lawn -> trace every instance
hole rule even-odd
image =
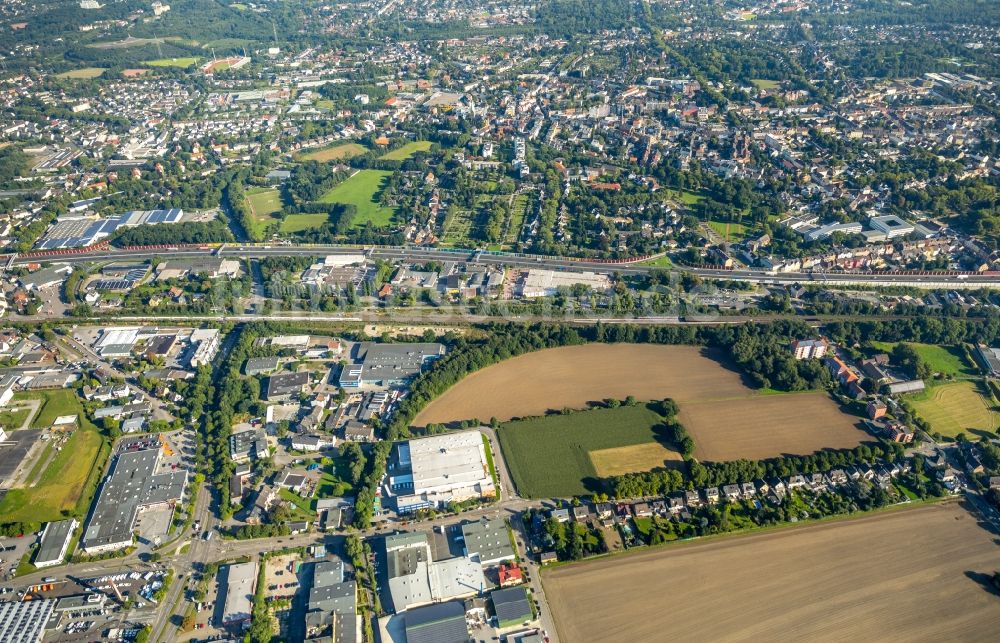
[[[432,145],[431,141],[422,140],[410,142],[395,150],[385,153],[379,158],[383,160],[398,160],[400,161],[408,159],[416,153],[429,151]]]
[[[669,456],[672,452],[663,451],[660,432],[664,418],[645,405],[611,409],[599,409],[521,420],[503,424],[497,432],[506,463],[520,495],[531,498],[564,497],[594,493],[600,489],[599,475],[592,458],[592,453],[645,444],[652,450]],[[665,459],[652,464],[663,466]]]
[[[326,213],[307,213],[305,214],[293,214],[289,215],[283,220],[279,229],[283,233],[293,233],[305,230],[324,227],[329,223],[329,215]]]
[[[771,90],[775,89],[779,86],[779,82],[777,81],[766,79],[752,79],[751,81],[754,86],[761,90]]]
[[[301,160],[330,161],[348,159],[365,154],[369,149],[359,143],[343,143],[322,148],[301,154],[297,157]]]
[[[58,389],[44,392],[23,392],[15,395],[15,401],[31,399],[42,399],[43,403],[39,412],[31,424],[31,428],[50,428],[58,416],[71,415],[77,415],[83,421],[84,413],[78,397],[75,390],[67,389]]]
[[[320,198],[321,203],[335,203],[352,204],[357,207],[357,215],[353,223],[353,227],[362,227],[369,221],[375,225],[381,227],[389,225],[395,213],[393,208],[386,207],[379,205],[379,196],[392,172],[388,171],[365,169],[358,172],[332,189]]]
[[[38,426],[49,426],[56,416],[74,414],[80,416],[80,425],[54,455],[42,471],[31,471],[35,479],[30,488],[10,489],[0,503],[0,514],[5,522],[43,522],[60,519],[64,510],[80,517],[85,515],[98,483],[103,464],[110,455],[110,448],[95,426],[85,418],[82,406],[74,391],[64,389],[41,394],[47,400],[34,424]],[[43,457],[50,455],[53,449],[46,449]]]
[[[93,79],[99,77],[106,71],[104,68],[90,67],[77,69],[58,74],[57,73],[56,78],[65,79]]]
[[[932,372],[957,377],[970,377],[975,378],[979,376],[978,370],[968,363],[961,348],[957,346],[942,346],[930,344],[914,343],[909,343],[924,362],[928,364]],[[890,354],[895,344],[883,342],[872,342],[872,346]]]
[[[188,68],[196,64],[199,58],[195,57],[181,57],[179,58],[166,58],[147,61],[143,61],[142,64],[154,67],[171,67]]]
[[[654,259],[651,259],[640,262],[641,265],[644,265],[656,267],[669,267],[673,265],[670,259],[667,255],[663,255]]]
[[[698,194],[685,190],[678,190],[670,188],[665,188],[664,192],[668,198],[678,202],[684,205],[694,205],[704,199],[704,197]]]
[[[707,221],[708,225],[725,240],[731,242],[739,241],[746,237],[748,228],[745,224],[721,221]]]
[[[910,398],[910,403],[917,414],[929,424],[932,431],[952,438],[963,432],[971,432],[980,436],[979,431],[987,431],[994,434],[1000,426],[1000,416],[992,400],[980,391],[977,383],[972,381],[959,381],[932,387],[920,395]]]
[[[0,426],[9,431],[19,429],[27,418],[31,412],[31,408],[19,408],[15,411],[7,410],[0,412]]]
[[[256,231],[262,234],[265,228],[279,219],[273,215],[282,209],[282,205],[279,190],[272,188],[253,188],[247,192],[247,202],[252,214],[253,224]]]

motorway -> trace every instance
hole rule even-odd
[[[987,274],[927,273],[919,274],[880,274],[825,272],[791,272],[771,274],[765,271],[748,269],[732,270],[690,267],[666,268],[634,263],[609,264],[601,262],[516,253],[484,253],[413,247],[373,246],[363,250],[373,258],[420,262],[435,261],[470,262],[483,265],[500,265],[522,268],[541,268],[555,270],[585,270],[626,275],[638,275],[660,270],[682,270],[704,278],[776,284],[788,284],[808,282],[845,285],[909,286],[919,288],[975,288],[1000,285],[1000,276]],[[156,254],[172,258],[206,257],[215,254],[244,258],[259,258],[279,256],[320,256],[326,254],[363,251],[358,246],[332,245],[244,245],[232,244],[221,249],[184,247],[155,249],[107,249],[45,257],[17,256],[14,265],[43,261],[70,264],[131,259],[147,260]]]

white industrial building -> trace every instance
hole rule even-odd
[[[529,269],[524,274],[519,286],[520,296],[527,298],[545,297],[555,295],[560,287],[586,286],[595,291],[605,291],[611,288],[611,282],[607,275],[595,273],[590,271],[574,272],[567,272],[539,269]]]
[[[395,460],[391,463],[388,482],[391,492],[397,496],[397,511],[408,512],[427,507],[442,506],[454,501],[458,502],[470,499],[495,496],[497,492],[487,460],[482,434],[475,430],[448,433],[401,443],[397,446]]]
[[[482,591],[487,583],[480,563],[464,556],[433,561],[426,533],[403,533],[386,536],[385,540],[388,587],[394,610],[400,612],[412,607],[476,595]]]

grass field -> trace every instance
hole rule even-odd
[[[44,450],[43,457],[48,463],[38,463],[27,478],[33,482],[29,488],[17,488],[9,490],[0,503],[0,514],[4,521],[42,522],[61,519],[63,511],[76,512],[78,516],[85,512],[90,497],[96,488],[96,474],[110,453],[110,449],[94,425],[85,419],[83,408],[74,390],[63,389],[39,394],[29,394],[30,397],[42,396],[47,399],[33,425],[49,427],[57,415],[79,415],[80,425],[57,452],[52,447]]]
[[[392,172],[388,171],[364,169],[358,172],[332,189],[320,198],[320,202],[352,204],[357,207],[357,215],[353,223],[353,227],[362,227],[369,221],[375,225],[381,227],[389,225],[395,213],[393,208],[384,207],[379,204],[379,196]]]
[[[280,232],[287,233],[293,233],[309,229],[324,227],[328,224],[329,219],[329,215],[325,213],[310,213],[306,214],[292,214],[287,216],[282,222],[280,228]]]
[[[431,149],[431,141],[421,140],[407,143],[398,149],[388,152],[379,157],[381,160],[406,160],[418,152],[425,152]]]
[[[91,79],[99,77],[106,71],[104,68],[90,67],[77,69],[58,74],[57,73],[56,78],[67,79]]]
[[[670,188],[664,188],[663,193],[671,200],[676,201],[684,205],[694,205],[704,199],[704,197],[693,192],[685,190],[678,190]]]
[[[771,90],[775,89],[779,86],[779,82],[777,81],[766,79],[752,79],[751,81],[753,85],[762,90]]]
[[[83,410],[75,390],[67,389],[59,389],[45,392],[22,392],[15,395],[14,400],[41,399],[43,403],[38,413],[31,423],[31,428],[50,428],[58,416],[73,415],[78,415],[81,421],[84,417]]]
[[[997,546],[992,535],[956,502],[870,515],[857,519],[800,526],[742,536],[678,544],[544,570],[541,578],[560,638],[565,641],[856,641],[871,640],[914,641],[990,641],[1000,626],[1000,602],[986,580],[996,569]]]
[[[257,232],[262,233],[265,228],[279,219],[273,215],[283,209],[279,190],[272,188],[262,188],[258,187],[247,191],[247,202],[252,214],[253,224]]]
[[[610,477],[635,472],[647,471],[663,466],[667,463],[683,460],[680,455],[675,449],[662,443],[645,443],[590,451],[589,455],[597,475],[601,477]]]
[[[167,58],[145,61],[142,62],[142,64],[153,67],[169,67],[188,68],[196,64],[200,60],[196,57],[181,57],[179,58]]]
[[[707,221],[708,225],[725,240],[731,242],[735,242],[740,241],[746,237],[748,229],[746,225],[738,223],[719,221]]]
[[[27,418],[31,412],[31,408],[21,407],[14,411],[6,410],[0,413],[0,426],[9,431],[19,429]]]
[[[933,372],[937,372],[955,377],[979,377],[980,373],[976,367],[968,363],[961,348],[956,346],[942,346],[930,344],[914,343],[909,343],[924,362],[926,362]],[[882,342],[872,342],[872,346],[890,354],[895,344]]]
[[[297,156],[301,160],[330,161],[347,159],[364,154],[369,150],[365,146],[355,143],[344,143],[311,151]]]
[[[970,381],[960,381],[933,386],[918,396],[911,397],[909,401],[916,413],[930,424],[931,430],[946,436],[953,437],[963,432],[987,431],[994,434],[1000,426],[1000,416],[993,401],[980,391],[976,382]]]
[[[789,453],[807,454],[823,448],[855,446],[870,437],[854,425],[858,419],[843,413],[825,393],[772,394],[747,388],[736,371],[726,367],[716,354],[697,347],[620,344],[589,344],[550,349],[523,355],[472,373],[432,402],[414,419],[414,426],[496,417],[503,421],[518,417],[536,416],[565,408],[584,408],[591,402],[607,398],[624,399],[630,395],[641,401],[672,398],[680,405],[680,420],[696,443],[696,457],[703,460],[729,460],[747,457],[767,458]]]
[[[600,409],[529,419],[503,424],[497,433],[506,462],[520,495],[527,497],[562,497],[587,494],[596,490],[601,473],[592,459],[592,453],[598,453],[598,462],[605,472],[612,468],[623,474],[630,460],[643,466],[630,471],[647,470],[680,459],[679,454],[664,447],[659,432],[664,419],[645,405]],[[644,459],[638,459],[635,449],[626,454],[618,449],[632,446],[649,447]]]

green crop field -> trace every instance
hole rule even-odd
[[[395,213],[394,208],[384,207],[379,204],[379,194],[393,172],[387,171],[365,169],[358,172],[332,189],[320,198],[321,203],[335,203],[352,204],[357,207],[357,215],[353,223],[353,227],[362,227],[370,221],[377,226],[385,226],[390,224]]]
[[[57,73],[56,78],[65,79],[91,79],[99,77],[106,71],[104,68],[90,67],[77,69],[58,74]]]
[[[520,495],[531,498],[564,497],[592,493],[598,490],[598,473],[590,453],[640,445],[648,445],[648,451],[665,456],[658,464],[662,467],[666,459],[675,460],[676,451],[665,452],[658,432],[664,419],[645,404],[631,407],[624,406],[614,409],[598,409],[515,421],[503,424],[497,432],[505,460]],[[647,466],[640,470],[654,468]]]
[[[961,348],[957,346],[942,346],[930,344],[914,343],[909,343],[924,362],[928,364],[932,372],[961,378],[966,377],[975,378],[979,376],[978,369],[967,361]],[[890,354],[895,344],[883,342],[872,342],[872,346]]]
[[[198,58],[194,57],[181,57],[179,58],[168,58],[145,61],[142,64],[153,67],[169,67],[188,68],[194,65],[198,62]]]
[[[309,229],[325,227],[329,221],[329,215],[326,213],[309,213],[307,214],[293,214],[286,216],[280,227],[280,232],[287,233],[293,233]]]
[[[49,426],[58,415],[78,415],[79,425],[57,451],[51,447],[43,450],[42,458],[29,473],[30,487],[10,489],[0,502],[0,514],[5,522],[43,522],[60,519],[64,510],[80,517],[84,516],[98,484],[100,472],[110,452],[110,448],[95,426],[86,419],[81,403],[74,390],[62,389],[50,392],[25,394],[25,397],[45,399],[45,403],[32,425]]]
[[[246,199],[252,215],[253,226],[258,233],[262,234],[265,228],[278,220],[274,214],[282,210],[282,204],[279,190],[272,188],[259,188],[248,189]]]
[[[383,160],[406,160],[418,152],[424,152],[429,150],[432,144],[430,141],[422,140],[410,142],[395,150],[388,152],[379,158]]]
[[[923,393],[910,399],[914,411],[930,425],[932,431],[952,438],[964,432],[979,436],[983,430],[993,435],[1000,426],[1000,414],[994,401],[981,390],[975,381],[958,381],[934,386]]]
[[[310,151],[299,155],[297,159],[305,160],[327,161],[349,159],[366,153],[369,149],[359,143],[343,143]]]

